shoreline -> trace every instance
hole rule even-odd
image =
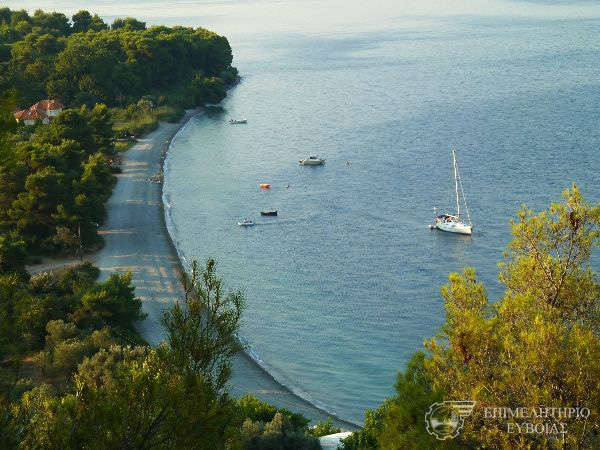
[[[267,369],[263,367],[244,349],[234,359],[232,366],[232,377],[229,384],[233,394],[238,398],[246,394],[251,394],[260,400],[265,401],[281,408],[286,408],[303,414],[315,422],[325,420],[331,416],[334,425],[346,431],[355,431],[361,428],[358,424],[340,418],[337,414],[331,413],[297,394],[290,388],[276,379]],[[184,263],[172,236],[166,219],[167,209],[165,205],[166,198],[164,189],[165,179],[168,175],[166,164],[168,153],[178,134],[183,131],[193,117],[200,115],[202,111],[198,111],[186,120],[165,145],[165,150],[161,159],[161,172],[163,176],[161,186],[162,225],[169,242],[172,252],[176,255],[180,271],[186,271]]]
[[[122,154],[122,173],[116,175],[118,181],[107,204],[107,220],[98,230],[105,240],[104,248],[86,257],[101,269],[100,280],[108,278],[111,273],[131,272],[136,296],[142,299],[143,311],[149,315],[147,319],[136,324],[136,328],[149,345],[155,345],[163,340],[164,334],[159,323],[164,307],[180,298],[179,279],[181,274],[177,259],[170,246],[170,240],[165,228],[162,202],[160,198],[162,190],[162,183],[151,182],[151,178],[161,172],[164,155],[172,139],[177,133],[200,109],[186,110],[183,117],[176,123],[159,122],[158,128],[148,133]]]
[[[86,257],[101,270],[100,280],[106,280],[113,273],[132,272],[132,283],[135,287],[135,295],[142,300],[143,311],[149,315],[145,320],[136,324],[136,328],[149,345],[156,345],[164,339],[164,332],[159,323],[164,308],[181,298],[182,292],[180,281],[184,263],[180,259],[167,226],[166,207],[163,202],[163,189],[164,179],[159,183],[150,181],[156,174],[163,173],[170,145],[177,135],[201,109],[187,110],[178,123],[159,122],[159,127],[141,138],[122,155],[122,174],[116,174],[118,181],[107,204],[107,220],[98,230],[105,240],[105,247]],[[352,431],[358,429],[358,425],[342,420],[306,401],[281,384],[244,351],[234,358],[232,379],[229,384],[231,394],[238,398],[247,393],[278,407],[301,413],[316,422],[332,417],[335,426]]]

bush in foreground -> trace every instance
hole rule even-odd
[[[457,447],[466,448],[598,448],[600,441],[600,285],[590,265],[590,257],[600,243],[600,203],[592,206],[584,201],[577,186],[564,193],[565,201],[537,214],[526,208],[519,212],[517,221],[512,223],[513,239],[501,264],[500,281],[507,287],[502,298],[495,303],[489,301],[484,286],[477,279],[474,269],[465,269],[462,274],[450,274],[449,283],[440,290],[445,301],[447,319],[438,336],[425,342],[426,354],[416,354],[405,372],[398,375],[395,396],[375,411],[368,413],[364,430],[345,441],[344,449]],[[475,407],[458,437],[449,441],[435,441],[425,431],[424,417],[431,404],[443,400],[475,400]],[[486,417],[486,408],[544,408],[588,408],[585,416],[544,416],[500,418]],[[550,429],[545,433],[520,433],[513,430],[529,428]]]

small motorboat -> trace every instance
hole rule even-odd
[[[230,119],[229,122],[229,124],[247,124],[247,119]]]
[[[279,213],[275,210],[273,211],[261,211],[261,216],[277,216],[278,214]]]
[[[309,158],[298,161],[300,165],[321,165],[325,164],[325,159],[318,158],[318,157],[314,155],[310,155]]]
[[[260,188],[265,189],[270,189],[271,187],[271,185],[267,183],[262,183],[258,186],[260,186]]]
[[[238,225],[241,226],[253,226],[256,224],[250,220],[244,219],[242,222],[238,222]]]

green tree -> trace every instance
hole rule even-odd
[[[12,15],[12,11],[7,7],[0,7],[0,22],[8,24],[11,22]]]
[[[119,89],[130,90],[115,81],[115,75],[119,75],[121,82],[131,81],[122,77],[124,55],[124,51],[116,33],[103,31],[98,33],[76,33],[68,38],[66,48],[55,58],[54,75],[47,84],[48,94],[60,98],[68,104],[73,102],[77,95],[83,91],[93,95],[98,102],[109,103],[114,103]]]
[[[14,92],[5,92],[0,95],[0,233],[10,230],[10,220],[8,212],[16,196],[15,193],[18,188],[18,175],[15,166],[15,155],[13,149],[11,148],[10,135],[15,128],[16,124],[12,111],[16,104],[16,96]],[[2,263],[6,268],[7,263],[6,261]],[[3,251],[7,250],[6,246]]]
[[[75,254],[80,246],[80,239],[77,233],[73,231],[67,227],[61,226],[56,226],[56,234],[52,238],[53,241],[57,246],[68,254]]]
[[[104,104],[96,104],[89,112],[88,118],[91,130],[91,134],[94,140],[96,149],[103,154],[109,156],[114,155],[114,140],[113,121],[108,107]]]
[[[18,232],[24,235],[32,236],[36,242],[40,239],[48,238],[55,233],[53,216],[57,215],[57,205],[66,201],[66,187],[64,181],[64,175],[51,167],[46,167],[28,176],[25,182],[25,191],[19,194],[13,203],[12,208],[8,213],[15,222]]]
[[[57,116],[49,125],[37,128],[28,140],[19,141],[10,146],[7,138],[4,164],[0,163],[0,207],[0,232],[14,235],[11,239],[24,241],[28,250],[48,252],[58,249],[72,251],[80,246],[89,247],[102,241],[97,232],[97,225],[103,222],[106,216],[105,203],[109,198],[116,179],[111,173],[107,160],[114,154],[114,143],[111,117],[105,105],[97,105],[91,110],[84,107],[65,111]]]
[[[12,25],[14,26],[20,23],[24,22],[28,23],[32,23],[32,20],[27,11],[23,9],[19,10],[12,11],[10,15],[11,19],[10,20]]]
[[[0,236],[0,274],[5,273],[15,273],[24,278],[26,278],[25,265],[26,260],[25,245],[23,241],[21,240],[16,241],[6,236]]]
[[[148,352],[148,348],[141,346],[125,346],[113,345],[108,348],[103,348],[90,357],[86,357],[79,367],[78,376],[83,384],[97,388],[103,386],[106,388],[113,388],[118,381],[117,372],[120,364],[124,363],[139,362],[143,362]]]
[[[58,207],[58,214],[63,221],[69,225],[67,234],[78,236],[77,245],[89,246],[102,240],[97,233],[97,224],[103,223],[107,215],[105,203],[110,197],[112,189],[116,182],[104,157],[100,153],[89,157],[83,165],[83,173],[80,178],[73,181],[73,202],[68,205],[62,205]],[[56,237],[62,242],[66,242],[58,237],[58,228]]]
[[[183,275],[183,284],[185,296],[183,304],[177,303],[170,309],[165,312],[161,322],[167,333],[167,343],[174,366],[183,371],[190,371],[201,374],[205,382],[216,392],[222,393],[231,374],[231,358],[243,348],[236,336],[240,323],[241,314],[244,307],[244,298],[241,292],[224,292],[222,280],[216,273],[216,261],[208,259],[205,267],[200,268],[196,262],[192,262],[192,271],[190,275]]]
[[[2,356],[2,361],[6,359],[8,355],[15,353],[15,349],[21,346],[21,342],[18,330],[15,326],[15,300],[19,299],[21,295],[19,287],[21,281],[17,275],[13,274],[0,274],[0,356]]]
[[[318,422],[314,427],[309,429],[308,433],[313,436],[318,437],[324,436],[341,432],[341,429],[333,425],[333,422],[330,416],[327,420]]]
[[[131,284],[131,272],[123,275],[111,274],[108,280],[102,283],[98,283],[84,293],[80,303],[69,318],[82,327],[91,326],[99,328],[105,325],[117,326],[129,329],[133,329],[133,321],[142,320],[147,316],[141,310],[141,300],[135,297],[134,293],[135,289]]]
[[[90,29],[96,32],[109,29],[109,26],[97,15],[99,14],[94,14],[92,18],[92,22],[90,26]]]
[[[73,25],[72,28],[72,32],[76,33],[92,31],[99,31],[104,30],[109,28],[104,22],[97,14],[91,15],[87,10],[81,10],[72,16]]]
[[[202,106],[209,104],[219,104],[226,96],[226,92],[224,83],[222,79],[215,77],[205,77],[197,76],[192,84],[193,94],[197,105]]]
[[[96,105],[91,111],[85,107],[65,110],[60,114],[48,125],[37,130],[33,141],[42,144],[60,145],[65,141],[75,141],[88,156],[99,152],[111,156],[114,152],[112,124],[110,114],[105,105]]]
[[[248,419],[244,422],[242,431],[243,435],[243,448],[246,450],[293,450],[297,449],[310,450],[319,450],[321,447],[318,438],[306,433],[305,430],[298,430],[294,428],[288,416],[281,413],[277,412],[271,421],[266,423],[258,422],[253,422]]]
[[[226,38],[201,28],[153,26],[147,29],[145,23],[132,18],[116,19],[110,31],[101,18],[84,10],[73,15],[73,26],[69,27],[66,17],[59,13],[46,13],[38,9],[32,18],[26,11],[12,11],[6,8],[1,15],[7,19],[0,20],[0,89],[15,87],[21,94],[21,107],[27,107],[45,96],[59,99],[68,106],[86,105],[91,108],[98,101],[112,106],[136,101],[150,93],[163,93],[189,86],[195,73],[202,73],[205,79],[200,83],[197,97],[200,102],[218,103],[224,95],[219,82],[229,85],[237,78],[237,72],[231,65],[233,59],[230,45]],[[194,101],[179,94],[172,97],[179,103],[189,105]]]
[[[68,19],[64,14],[55,12],[47,13],[39,9],[34,12],[32,18],[33,24],[41,29],[45,33],[50,33],[59,36],[66,36],[71,32],[71,27]]]
[[[60,385],[67,385],[80,364],[103,348],[109,348],[117,342],[111,337],[111,332],[108,327],[85,334],[73,324],[58,320],[47,322],[47,331],[45,351],[41,352],[37,355],[37,363],[41,366],[43,374],[50,374],[54,377],[58,377]]]
[[[221,280],[216,274],[214,261],[209,260],[204,269],[196,268],[187,280],[185,306],[174,305],[165,315],[167,341],[158,348],[147,348],[141,353],[127,355],[113,348],[116,360],[108,361],[108,354],[103,352],[87,359],[80,366],[80,372],[74,379],[74,392],[59,396],[44,388],[37,388],[25,394],[20,404],[21,415],[14,414],[12,429],[21,429],[21,445],[27,448],[175,448],[213,449],[238,448],[240,421],[236,402],[225,392],[230,357],[240,348],[235,337],[244,300],[239,293],[224,294]],[[58,342],[53,351],[63,347],[66,367],[71,367],[82,350],[71,337],[73,329],[64,325],[54,326],[50,343]],[[106,383],[99,379],[105,377],[107,371],[111,371]],[[275,432],[282,427],[272,424]]]
[[[0,94],[0,167],[8,162],[12,159],[9,142],[9,135],[15,128],[16,122],[12,112],[16,104],[16,95],[13,90],[9,92],[4,92]]]
[[[51,273],[43,273],[32,276],[27,284],[19,284],[17,291],[12,291],[11,296],[7,298],[7,308],[10,307],[10,323],[19,337],[16,341],[24,345],[30,350],[39,350],[43,347],[49,332],[47,328],[49,321],[63,321],[69,323],[69,315],[82,307],[82,299],[86,293],[99,289],[102,285],[93,281],[98,277],[99,269],[87,262],[67,269],[57,274]],[[100,321],[88,323],[79,329],[88,332],[104,328],[106,324]]]
[[[239,406],[240,414],[244,420],[248,419],[252,422],[260,422],[267,423],[272,421],[277,413],[279,413],[286,416],[294,430],[298,431],[307,429],[310,419],[308,419],[302,414],[292,412],[284,408],[277,408],[270,404],[261,401],[251,395],[244,395],[239,401]]]
[[[86,261],[76,266],[67,268],[62,271],[58,274],[52,277],[52,288],[58,295],[63,296],[72,293],[76,293],[84,291],[93,286],[95,281],[100,276],[100,270],[90,262]]]
[[[537,214],[526,208],[519,212],[518,221],[512,223],[513,239],[509,246],[499,279],[507,287],[501,300],[495,303],[489,302],[484,286],[477,281],[474,269],[465,269],[462,274],[451,274],[447,285],[442,288],[447,318],[437,338],[426,341],[427,357],[421,362],[423,377],[429,387],[422,391],[397,388],[399,394],[384,413],[375,436],[380,448],[395,448],[393,442],[402,442],[423,434],[422,408],[438,395],[447,400],[473,400],[477,405],[453,444],[489,448],[597,448],[600,442],[600,285],[589,263],[590,254],[599,246],[600,228],[600,204],[591,206],[584,201],[577,186],[564,193],[565,201]],[[528,408],[589,408],[590,417],[538,417],[499,419],[485,417],[485,407]],[[514,429],[527,423],[541,424],[561,430],[564,425],[568,433],[508,433],[509,421]],[[411,373],[410,367],[407,373],[399,376],[399,381]]]
[[[114,20],[110,28],[114,30],[119,29],[124,29],[132,31],[142,31],[146,29],[146,23],[137,20],[137,19],[130,17],[123,18],[118,18]]]

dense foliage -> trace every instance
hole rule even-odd
[[[74,252],[80,248],[95,245],[100,241],[95,228],[103,222],[106,216],[105,203],[109,198],[116,179],[112,174],[108,163],[114,152],[112,122],[106,106],[98,105],[91,109],[83,108],[65,110],[48,125],[29,130],[22,129],[16,134],[0,133],[0,144],[7,147],[0,162],[0,242],[0,260],[10,244],[13,253],[18,242],[28,251],[47,253],[59,251]],[[11,121],[12,115],[4,120]]]
[[[92,107],[96,102],[114,106],[126,106],[137,101],[144,95],[172,90],[173,87],[184,86],[184,93],[179,96],[180,100],[187,100],[189,106],[220,102],[225,96],[224,86],[236,80],[237,72],[231,65],[232,53],[227,39],[202,28],[169,27],[159,26],[147,28],[144,23],[131,18],[115,20],[110,29],[98,16],[83,10],[74,15],[71,22],[62,13],[48,13],[38,10],[31,16],[25,10],[13,11],[8,8],[0,8],[0,92],[15,88],[20,94],[20,107],[26,107],[46,97],[57,98],[68,106],[86,105]]]
[[[151,27],[133,18],[116,19],[110,27],[99,17],[82,10],[69,19],[61,13],[27,12],[0,8],[0,233],[0,448],[154,448],[319,449],[318,435],[334,429],[330,420],[309,431],[307,418],[284,409],[278,409],[249,396],[237,401],[229,396],[226,387],[231,374],[231,358],[242,348],[236,336],[245,302],[240,292],[225,292],[212,259],[201,269],[194,263],[192,274],[184,279],[185,297],[165,312],[162,322],[168,337],[158,348],[145,347],[132,325],[143,318],[140,300],[135,298],[130,274],[112,276],[102,283],[95,281],[100,271],[87,262],[59,273],[46,273],[30,277],[24,265],[34,255],[78,252],[101,242],[96,230],[106,217],[105,205],[114,184],[115,138],[130,138],[155,128],[158,120],[179,120],[183,107],[219,103],[237,77],[227,39],[202,29]],[[16,125],[13,110],[27,107],[44,98],[56,98],[68,106],[47,125]]]
[[[48,449],[59,448],[176,448],[213,449],[217,448],[256,449],[320,449],[319,441],[308,432],[308,420],[301,415],[263,403],[248,395],[237,402],[228,393],[226,387],[231,371],[231,359],[241,348],[235,334],[239,328],[244,299],[240,292],[225,292],[214,261],[210,259],[202,269],[195,264],[191,275],[185,278],[186,294],[181,303],[165,311],[162,322],[167,334],[166,342],[154,349],[136,344],[132,321],[143,319],[140,300],[134,298],[130,275],[114,276],[104,283],[93,282],[99,271],[88,263],[57,274],[41,274],[24,283],[8,273],[0,276],[0,313],[1,401],[0,448]]]
[[[313,429],[306,428],[310,421],[300,414],[292,412],[284,408],[278,409],[251,396],[247,395],[239,400],[239,411],[242,422],[242,442],[244,450],[255,450],[270,449],[274,450],[319,449],[320,445],[313,433]],[[326,426],[327,422],[318,424],[321,429]]]
[[[133,322],[144,318],[141,309],[141,301],[135,298],[130,275],[112,275],[107,281],[100,283],[95,281],[100,271],[89,263],[82,264],[65,270],[59,274],[45,273],[31,277],[21,276],[17,273],[6,271],[0,273],[0,375],[1,392],[9,399],[19,394],[13,383],[19,379],[23,369],[33,378],[42,378],[49,383],[64,387],[85,356],[90,356],[101,348],[106,348],[114,344],[125,344],[140,341],[133,329]],[[20,383],[25,386],[32,384],[31,380],[23,379]]]
[[[396,388],[397,395],[367,415],[364,430],[346,440],[345,449],[458,447],[463,448],[599,448],[600,441],[600,284],[589,263],[590,255],[599,246],[600,228],[600,204],[591,207],[582,198],[579,189],[575,186],[565,193],[565,200],[536,215],[526,207],[519,212],[518,221],[513,223],[513,238],[501,267],[500,280],[506,287],[503,297],[496,303],[489,302],[484,286],[477,281],[474,269],[465,269],[462,274],[451,274],[441,293],[445,300],[447,319],[437,338],[425,342],[426,354],[416,353],[405,373],[399,373]],[[431,404],[443,400],[469,400],[477,402],[458,437],[448,441],[437,441],[425,431],[424,417]],[[588,408],[590,416],[552,416],[493,418],[485,409],[494,407],[519,408]],[[521,432],[536,427],[547,432]]]
[[[231,66],[232,56],[227,39],[203,29],[155,27],[147,28],[145,23],[129,18],[115,20],[110,28],[96,15],[81,10],[70,19],[60,13],[48,13],[38,10],[31,16],[25,10],[15,11],[0,7],[0,156],[0,264],[9,264],[21,249],[30,254],[73,253],[102,244],[95,228],[105,220],[106,212],[105,204],[115,182],[109,164],[115,155],[115,138],[122,138],[118,148],[127,148],[127,140],[156,128],[159,120],[178,121],[184,107],[220,102],[226,95],[225,87],[236,79],[238,72]],[[16,124],[11,114],[17,107],[26,108],[44,98],[55,98],[66,104],[67,108],[46,126],[30,127]]]
[[[121,144],[123,139],[130,138],[132,135],[137,137],[154,130],[158,127],[158,121],[176,122],[182,118],[183,110],[176,106],[165,104],[166,100],[165,96],[154,97],[156,96],[146,95],[135,104],[131,104],[124,108],[115,107],[110,110],[114,123],[114,129],[116,137],[121,139],[117,144]]]

